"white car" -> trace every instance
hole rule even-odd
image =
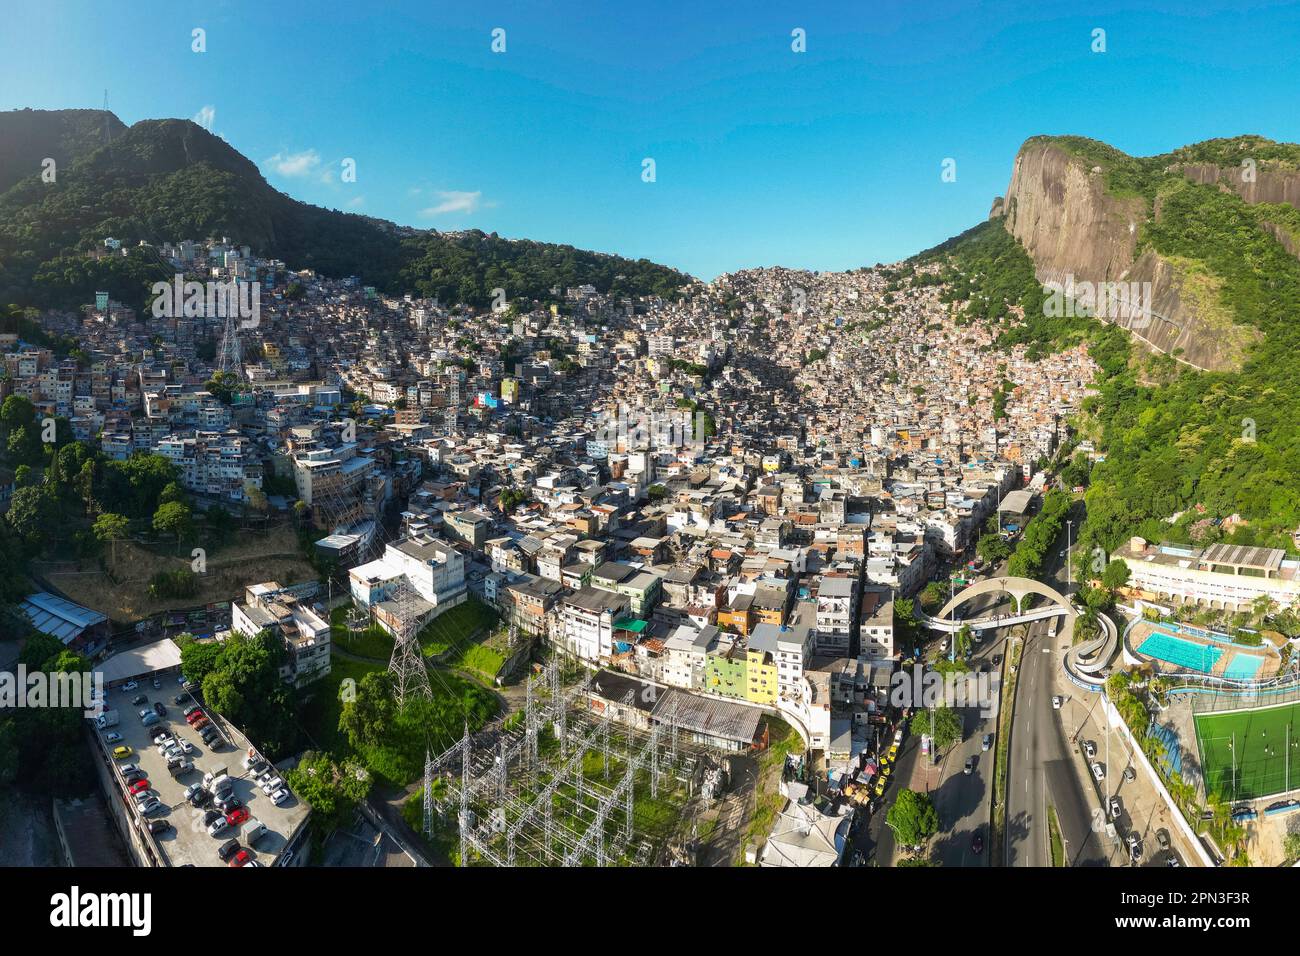
[[[1085,741],[1083,748],[1086,756],[1091,761],[1096,755],[1096,747],[1094,742],[1090,741]]]
[[[1062,703],[1062,698],[1059,696],[1052,696],[1052,703],[1053,709],[1057,710],[1061,709]]]
[[[121,734],[116,732],[108,733],[105,738],[106,743],[111,744],[119,743],[123,739]]]
[[[122,690],[127,691],[131,691],[137,689],[139,685],[136,681],[132,680],[122,685]]]
[[[179,746],[183,753],[187,755],[192,754],[195,749],[192,743],[186,739],[181,739],[179,742]]]
[[[275,805],[279,806],[287,802],[290,797],[290,793],[287,789],[281,788],[269,796]]]
[[[131,762],[118,765],[119,771],[123,777],[139,769],[138,764]]]
[[[1105,778],[1104,770],[1101,764],[1097,762],[1093,762],[1091,765],[1091,771],[1095,779],[1099,781]]]
[[[219,835],[230,827],[225,817],[220,817],[213,822],[208,828],[209,835],[215,837]]]

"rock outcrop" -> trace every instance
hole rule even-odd
[[[1077,288],[1082,284],[1113,284],[1121,290],[1113,308],[1100,310],[1099,317],[1119,324],[1152,349],[1204,370],[1238,369],[1250,344],[1260,336],[1254,329],[1234,323],[1231,314],[1220,302],[1218,280],[1192,261],[1163,257],[1150,249],[1137,253],[1140,226],[1160,211],[1140,195],[1115,196],[1107,188],[1106,169],[1090,164],[1066,147],[1046,138],[1029,140],[1017,155],[1008,192],[1003,204],[1005,227],[1021,242],[1033,260],[1039,281]],[[1300,176],[1293,181],[1261,170],[1250,194],[1260,201],[1291,201],[1300,197]],[[1217,167],[1187,166],[1186,173],[1197,182],[1218,182]]]

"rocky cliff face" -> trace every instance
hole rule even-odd
[[[1085,283],[1119,289],[1111,308],[1097,310],[1100,317],[1118,323],[1151,348],[1204,370],[1238,369],[1250,344],[1259,336],[1254,329],[1235,324],[1229,312],[1220,304],[1218,281],[1189,261],[1163,257],[1149,249],[1138,255],[1137,244],[1140,227],[1151,216],[1159,217],[1159,205],[1139,196],[1115,196],[1107,189],[1105,170],[1051,140],[1032,139],[1017,154],[1008,193],[1002,204],[1005,227],[1022,243],[1033,260],[1038,280],[1077,288]],[[1248,201],[1292,201],[1300,198],[1300,177],[1267,176],[1261,168]],[[1185,173],[1199,182],[1217,182],[1217,168],[1188,166]]]

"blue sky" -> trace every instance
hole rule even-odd
[[[626,2],[202,2],[6,0],[0,44],[0,109],[99,107],[108,88],[110,108],[123,120],[211,115],[211,128],[256,163],[275,186],[302,200],[423,227],[483,230],[654,259],[706,278],[738,268],[771,265],[838,270],[904,257],[977,223],[1007,185],[1016,148],[1030,134],[1074,133],[1102,139],[1132,153],[1154,153],[1205,138],[1247,132],[1300,141],[1300,4],[1168,2],[1088,4],[1027,0],[1016,3],[923,2],[790,3]],[[357,161],[357,182],[339,181],[344,157]],[[207,53],[190,50],[195,27],[206,30]],[[1092,53],[1093,29],[1105,29],[1106,53]],[[505,29],[506,52],[491,52],[493,29]],[[790,49],[795,28],[806,30],[806,53]],[[656,182],[642,182],[643,159],[655,160]],[[941,181],[942,162],[956,161],[956,182]]]

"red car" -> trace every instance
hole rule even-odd
[[[251,859],[250,855],[247,850],[241,849],[228,861],[228,867],[242,867],[249,863]]]
[[[246,821],[249,817],[249,810],[245,807],[241,806],[236,808],[226,815],[227,823],[231,826],[236,826]]]
[[[129,789],[132,794],[139,794],[149,789],[151,783],[146,779],[140,779],[129,785]]]
[[[205,717],[202,718],[194,722],[191,726],[196,730],[200,730],[212,723]]]
[[[186,716],[186,721],[192,725],[205,717],[204,713],[200,710],[197,710]]]

